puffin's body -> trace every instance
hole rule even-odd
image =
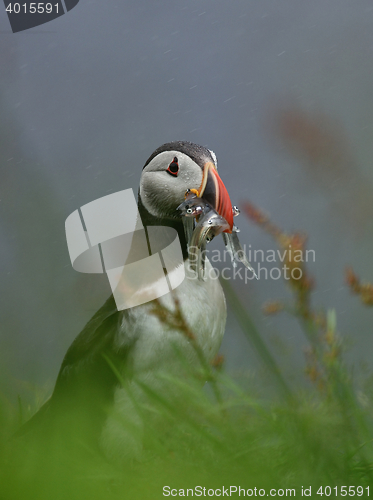
[[[52,396],[24,428],[31,428],[33,423],[40,422],[45,436],[60,435],[63,441],[69,433],[82,440],[96,441],[108,456],[120,458],[138,454],[140,441],[133,438],[133,425],[141,430],[141,423],[135,408],[137,399],[142,397],[136,378],[172,400],[172,388],[160,383],[156,373],[166,372],[174,376],[183,376],[184,366],[176,352],[181,352],[190,365],[198,365],[198,360],[194,349],[187,337],[180,329],[174,329],[163,322],[154,312],[154,301],[124,310],[118,311],[112,295],[88,323],[69,348],[63,361]],[[169,226],[175,228],[178,234],[184,259],[185,279],[174,291],[157,300],[171,311],[175,309],[175,294],[181,309],[183,317],[203,352],[207,362],[211,361],[217,353],[223,337],[226,319],[226,305],[222,288],[208,259],[205,264],[205,280],[199,280],[190,268],[188,258],[188,237],[178,206],[185,200],[185,192],[191,189],[210,198],[210,202],[225,211],[231,200],[221,199],[228,196],[216,172],[211,182],[209,169],[216,169],[216,156],[206,148],[186,142],[174,142],[163,145],[152,154],[144,166],[140,182],[138,206],[142,222],[145,229],[151,226]],[[179,270],[167,268],[168,278]],[[220,192],[216,193],[216,181],[216,177],[220,183]]]
[[[121,324],[116,340],[117,346],[129,342],[132,346],[129,352],[128,364],[136,378],[136,382],[125,387],[118,384],[114,391],[111,415],[106,419],[100,439],[100,444],[106,455],[115,459],[127,458],[134,455],[138,457],[141,452],[141,441],[142,425],[133,403],[128,396],[128,389],[136,400],[143,401],[144,395],[138,384],[140,380],[170,402],[176,400],[173,386],[158,378],[159,373],[183,378],[188,376],[176,352],[180,352],[190,365],[199,367],[200,365],[195,352],[183,331],[173,329],[160,322],[159,318],[152,313],[154,303],[150,303],[130,309],[122,315]],[[226,318],[226,307],[224,294],[218,279],[208,278],[204,281],[196,280],[189,269],[187,261],[185,265],[186,279],[175,291],[183,316],[208,362],[214,358],[218,351],[224,334]],[[169,294],[160,299],[160,304],[170,310],[176,309],[173,295]],[[133,426],[137,427],[137,436],[133,438]],[[213,273],[210,262],[205,266]],[[131,430],[127,430],[125,422],[130,423]],[[123,377],[128,376],[124,367]]]

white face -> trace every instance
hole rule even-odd
[[[165,218],[175,218],[181,215],[177,208],[184,200],[186,189],[198,189],[202,182],[202,168],[197,164],[188,156],[183,153],[176,151],[166,151],[157,155],[143,170],[140,181],[140,194],[142,202],[146,209],[154,216]],[[169,166],[173,161],[176,156],[179,168],[177,175],[171,175],[167,170]]]

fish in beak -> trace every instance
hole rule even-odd
[[[215,165],[211,162],[206,162],[204,166],[202,182],[199,189],[189,189],[185,194],[185,200],[178,208],[186,219],[184,223],[189,244],[189,257],[192,269],[196,271],[199,279],[204,280],[204,268],[206,244],[219,234],[222,233],[225,245],[231,257],[233,267],[239,261],[257,277],[255,272],[249,262],[237,236],[239,231],[233,222],[233,217],[240,213],[237,207],[233,207],[227,190],[217,171]],[[191,218],[195,218],[195,224]]]

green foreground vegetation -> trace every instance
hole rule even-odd
[[[312,281],[303,267],[303,279],[290,281],[293,297],[292,304],[273,303],[266,305],[266,312],[272,314],[288,311],[298,318],[308,343],[305,362],[305,375],[310,381],[298,393],[290,389],[260,335],[232,290],[223,283],[227,297],[242,327],[277,389],[275,398],[258,397],[258,391],[243,390],[218,364],[211,366],[205,362],[177,306],[174,314],[157,306],[154,312],[161,320],[178,328],[188,336],[200,360],[200,368],[190,372],[190,379],[172,379],[165,372],[158,375],[177,388],[178,397],[171,402],[138,380],[138,385],[145,396],[137,409],[144,430],[141,436],[133,429],[133,439],[141,441],[142,453],[138,458],[112,463],[104,458],[99,451],[79,446],[79,435],[73,436],[76,445],[73,452],[57,443],[49,443],[47,448],[10,438],[20,422],[20,410],[2,399],[0,410],[0,500],[54,499],[148,499],[170,496],[262,496],[307,497],[311,490],[311,498],[355,496],[366,498],[373,493],[373,440],[372,419],[373,399],[368,384],[359,388],[345,364],[334,311],[313,311],[311,305]],[[304,248],[305,240],[296,235],[286,235],[251,210],[251,216],[273,235],[281,248]],[[369,286],[360,284],[358,278],[349,270],[348,284],[369,306]],[[208,380],[207,386],[201,391],[201,380]],[[122,425],[130,429],[130,423],[123,421]],[[286,264],[292,265],[290,255]]]

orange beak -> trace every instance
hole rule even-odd
[[[232,204],[228,192],[217,171],[215,165],[211,162],[206,162],[204,166],[202,183],[198,191],[193,189],[191,191],[204,200],[217,211],[216,212],[224,218],[230,226],[230,230],[225,230],[226,233],[231,233],[233,228],[233,217]]]

